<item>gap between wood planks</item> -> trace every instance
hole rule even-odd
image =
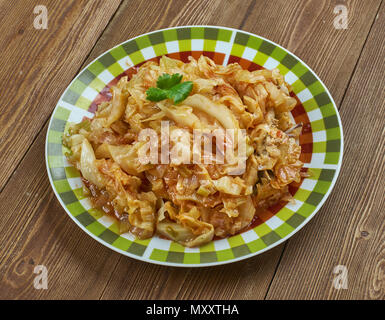
[[[256,4],[256,0],[253,0],[248,7],[245,15],[240,24],[239,29],[241,30],[244,26],[250,14],[253,10]]]
[[[290,239],[288,239],[284,242],[284,246],[278,260],[272,277],[267,289],[263,300],[266,300],[271,286],[272,284],[278,269],[284,253],[288,243]]]

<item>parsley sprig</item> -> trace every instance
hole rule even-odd
[[[149,88],[146,92],[148,100],[156,102],[167,99],[172,99],[175,104],[178,104],[184,100],[191,93],[193,86],[192,81],[181,82],[183,76],[177,73],[171,75],[165,73],[159,77],[157,81],[157,87],[153,87]]]

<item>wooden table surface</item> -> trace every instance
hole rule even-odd
[[[385,299],[385,167],[384,162],[385,128],[385,58],[385,2],[380,0],[310,0],[173,0],[131,1],[111,0],[36,0],[16,1],[0,0],[1,49],[0,92],[0,299]],[[300,57],[317,73],[329,89],[338,107],[342,119],[345,143],[342,170],[333,191],[321,209],[308,225],[284,243],[265,253],[240,262],[209,268],[183,268],[159,266],[134,260],[114,252],[94,240],[73,223],[59,204],[51,188],[46,171],[44,153],[47,124],[58,99],[71,81],[86,64],[108,49],[132,37],[161,28],[194,24],[228,26],[251,32],[276,42]],[[36,290],[33,285],[36,265],[45,265],[48,271],[48,290]],[[34,7],[45,4],[48,14],[48,29],[34,29]],[[348,8],[348,29],[335,29],[333,22],[337,15],[333,9],[341,3]],[[332,272],[338,264],[346,267],[348,289],[336,289],[332,282],[338,276]]]

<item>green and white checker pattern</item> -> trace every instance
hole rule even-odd
[[[311,69],[299,59],[281,47],[263,38],[241,31],[222,27],[200,26],[188,26],[156,31],[130,40],[112,49],[98,58],[89,65],[77,76],[64,93],[55,109],[49,125],[46,143],[46,159],[49,178],[56,195],[70,217],[85,231],[91,236],[108,247],[128,256],[144,261],[161,264],[179,266],[209,266],[237,261],[265,251],[277,245],[298,231],[318,210],[326,199],[336,180],[342,160],[343,141],[341,124],[337,109],[327,89]],[[170,53],[202,50],[208,52],[219,52],[225,54],[224,65],[233,56],[247,59],[267,68],[279,68],[303,104],[311,124],[313,139],[313,146],[311,162],[305,164],[313,175],[304,181],[295,195],[296,203],[287,205],[269,220],[253,229],[230,238],[214,241],[199,248],[186,248],[176,243],[156,237],[146,240],[138,240],[129,234],[119,235],[116,222],[91,206],[90,201],[82,196],[80,173],[67,162],[64,155],[65,149],[62,145],[62,136],[70,122],[78,122],[85,116],[92,117],[92,113],[88,112],[91,103],[102,89],[112,80],[130,67],[152,58]]]

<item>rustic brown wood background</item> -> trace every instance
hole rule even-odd
[[[16,1],[0,0],[0,62],[0,299],[385,299],[385,168],[384,164],[385,126],[385,80],[385,4],[380,0],[302,0],[157,0],[147,1],[93,0],[36,0]],[[48,120],[61,94],[83,66],[111,47],[134,36],[165,27],[194,24],[206,24],[238,28],[263,36],[289,49],[313,68],[330,90],[341,113],[345,139],[343,166],[335,188],[323,207],[307,226],[283,244],[261,255],[237,263],[209,268],[172,268],[140,262],[121,255],[99,244],[74,224],[61,207],[51,190],[45,167],[44,146]],[[34,267],[41,264],[48,268],[48,290],[37,290],[33,288]],[[332,24],[336,14],[332,11],[337,4],[345,4],[348,9],[348,29],[336,30]],[[48,30],[36,30],[33,26],[35,5],[46,5],[48,10]],[[348,272],[348,289],[335,289],[333,284],[335,265],[346,265]]]

